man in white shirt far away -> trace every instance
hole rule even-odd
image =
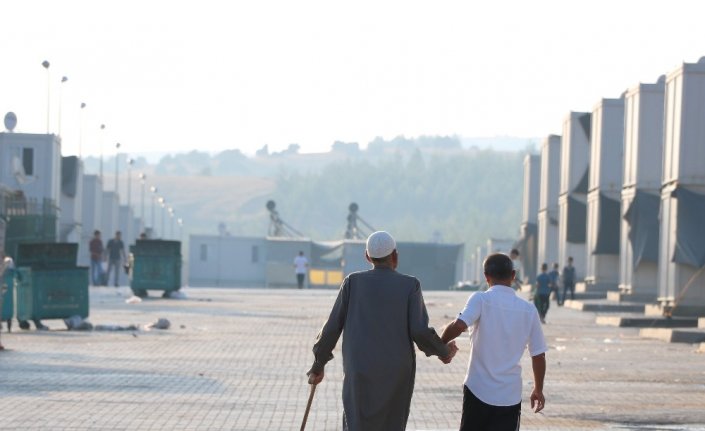
[[[294,258],[294,265],[298,288],[302,289],[304,285],[304,281],[307,270],[308,264],[308,260],[304,255],[304,251],[299,251],[298,255]]]
[[[483,264],[485,277],[490,288],[484,292],[475,292],[468,300],[458,318],[446,325],[441,336],[442,342],[447,343],[469,329],[471,345],[470,359],[464,385],[463,405],[460,431],[477,430],[500,431],[519,430],[522,393],[522,371],[520,363],[522,355],[527,348],[531,356],[534,379],[533,391],[530,396],[531,406],[537,413],[544,408],[543,386],[546,367],[545,353],[547,349],[536,306],[517,296],[511,287],[515,274],[511,259],[504,254],[496,253],[487,257]]]

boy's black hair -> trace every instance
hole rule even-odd
[[[489,277],[500,280],[506,280],[512,277],[513,265],[512,260],[506,255],[502,253],[495,253],[488,256],[483,263],[484,274]]]

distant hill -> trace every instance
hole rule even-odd
[[[287,151],[271,154],[264,147],[256,157],[247,157],[237,150],[229,150],[213,155],[197,151],[163,157],[156,166],[140,159],[133,167],[133,172],[146,172],[149,185],[157,185],[159,192],[184,220],[187,233],[216,234],[221,222],[232,235],[266,235],[269,219],[265,204],[268,199],[275,200],[281,217],[306,235],[318,240],[341,239],[345,230],[348,205],[353,201],[360,205],[360,215],[376,228],[390,230],[401,240],[426,241],[439,238],[446,242],[463,242],[472,247],[491,237],[515,237],[518,232],[522,203],[523,155],[533,147],[527,138],[523,150],[502,151],[486,149],[455,137],[424,137],[413,139],[399,137],[389,141],[375,139],[364,151],[355,143],[335,142],[328,153],[301,154],[292,145]],[[113,159],[103,161],[107,189],[112,188]],[[139,181],[132,179],[132,202],[138,202],[140,190]],[[147,195],[146,222],[151,223],[151,206]],[[86,162],[89,172],[98,165]],[[123,169],[121,191],[126,187]],[[160,214],[157,210],[156,224],[160,227]]]

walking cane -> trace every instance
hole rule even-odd
[[[314,396],[316,385],[312,384],[305,412],[300,430],[303,431],[305,430],[305,428],[307,420],[310,410]]]

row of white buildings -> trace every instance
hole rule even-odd
[[[84,173],[82,160],[75,156],[61,156],[61,137],[53,134],[16,133],[12,130],[16,121],[13,113],[8,113],[5,122],[6,130],[0,134],[0,246],[8,254],[12,255],[17,242],[71,242],[79,244],[78,266],[89,266],[88,244],[95,230],[101,231],[104,244],[118,231],[122,232],[123,241],[128,247],[145,229],[143,220],[135,214],[134,208],[121,200],[117,190],[107,190],[100,175],[89,175]],[[122,283],[126,284],[125,274],[121,271]]]
[[[705,315],[705,231],[699,225],[705,218],[705,56],[697,63],[686,63],[651,84],[638,84],[617,98],[599,100],[591,112],[571,112],[564,118],[562,136],[551,135],[542,140],[540,156],[527,155],[525,161],[524,206],[520,242],[527,251],[524,262],[536,270],[543,263],[559,262],[562,268],[570,255],[574,258],[578,280],[583,280],[585,289],[621,291],[624,298],[645,300],[661,311]]]

